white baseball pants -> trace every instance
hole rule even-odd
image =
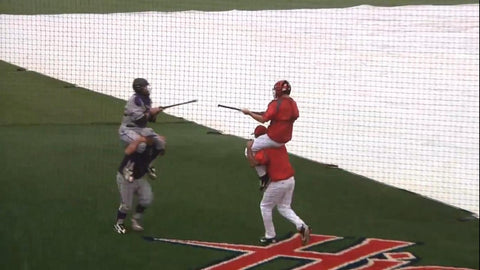
[[[265,191],[260,206],[261,212],[265,229],[265,238],[272,238],[276,237],[276,234],[273,222],[272,215],[273,208],[276,206],[280,214],[296,226],[297,230],[301,229],[302,225],[305,225],[304,221],[298,217],[296,213],[292,210],[291,205],[295,184],[295,180],[293,176],[285,180],[275,182],[271,182]]]

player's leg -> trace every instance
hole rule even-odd
[[[146,149],[147,145],[146,138],[139,134],[140,129],[134,129],[120,128],[119,133],[120,139],[123,144],[125,148],[125,154],[124,158],[122,162],[127,162],[123,169],[122,173],[127,180],[133,181],[133,167],[135,163],[135,160],[139,158]]]
[[[265,134],[258,137],[253,140],[252,149],[253,152],[256,152],[262,149],[269,148],[273,148],[280,147],[284,145],[284,143],[279,143],[274,141],[266,134]]]
[[[155,131],[151,128],[136,128],[138,129],[125,130],[120,137],[126,144],[125,154],[132,154],[133,152],[137,152],[141,154],[146,150],[146,145],[155,145],[156,151],[161,152],[165,147],[165,138],[155,133]]]
[[[116,179],[120,194],[121,201],[117,213],[116,221],[114,225],[114,229],[117,233],[122,234],[126,234],[126,229],[124,223],[126,217],[131,208],[133,202],[134,184],[125,179],[121,173],[117,172]]]
[[[259,189],[260,191],[264,191],[268,185],[270,181],[269,175],[268,174],[266,170],[266,166],[255,166],[254,168],[258,176],[260,181],[259,184]],[[245,155],[248,161],[249,158],[248,155],[248,145],[245,149]]]
[[[267,134],[265,134],[258,137],[253,140],[252,148],[252,152],[255,153],[260,150],[262,149],[274,147],[279,147],[285,144],[278,143],[269,138]],[[268,185],[270,180],[266,170],[266,166],[264,165],[259,165],[254,167],[257,174],[260,180],[260,191],[264,191]]]
[[[143,215],[148,206],[150,206],[153,200],[153,194],[152,189],[149,183],[146,179],[143,178],[136,180],[138,187],[137,191],[138,197],[138,203],[132,216],[132,229],[136,231],[143,231],[144,229],[142,225],[142,221]]]
[[[163,136],[156,134],[155,136],[149,137],[148,136],[149,142],[152,146],[149,157],[149,163],[148,174],[151,179],[156,179],[157,177],[157,173],[155,168],[153,165],[154,160],[159,156],[157,155],[162,155],[162,157],[165,153],[166,144],[166,140]]]
[[[295,213],[291,207],[291,203],[292,201],[294,188],[295,184],[294,177],[290,177],[289,179],[281,181],[284,193],[279,202],[277,208],[280,214],[287,219],[296,226],[297,230],[301,228],[301,226],[305,224],[301,218]]]
[[[270,242],[275,242],[276,233],[273,222],[272,215],[273,208],[278,204],[283,194],[283,192],[279,183],[280,182],[272,182],[265,191],[260,205],[261,212],[265,230],[265,236],[259,241],[266,243]]]
[[[291,206],[295,184],[294,176],[286,180],[282,181],[283,185],[284,193],[277,207],[280,214],[287,219],[296,226],[297,231],[301,234],[302,238],[302,242],[304,245],[308,243],[311,229],[309,227],[293,210]]]
[[[147,140],[146,138],[142,136],[138,136],[138,138],[128,144],[124,151],[124,152],[126,155],[130,155],[136,152],[137,150],[140,154],[141,153],[145,150],[146,142],[147,144]]]
[[[259,190],[263,192],[263,190],[264,192],[270,183],[270,178],[268,174],[265,170],[264,166],[256,166],[255,169],[257,173],[258,176],[259,174]]]
[[[134,179],[133,174],[134,158],[132,158],[132,155],[124,155],[124,156],[119,167],[119,171],[127,181],[132,182],[133,182]]]
[[[119,131],[119,137],[125,149],[125,154],[129,155],[136,151],[140,152],[141,154],[141,149],[137,150],[138,145],[145,141],[145,137],[141,135],[141,130],[143,129],[137,128],[120,128]]]
[[[156,151],[155,142],[153,137],[140,137],[143,138],[136,141],[142,141],[137,147],[137,151],[133,152],[132,154],[125,157],[134,164],[142,160],[142,162],[147,162],[148,168],[147,173],[151,179],[155,179],[157,177],[155,167],[152,165],[153,161],[158,155],[160,151]],[[131,168],[133,175],[133,167],[127,166],[127,169]],[[143,156],[147,154],[147,157]]]
[[[156,150],[157,154],[164,155],[166,146],[166,139],[165,137],[158,134],[154,134],[156,135],[154,136],[149,137],[152,139],[154,148]]]
[[[150,160],[149,164],[150,164],[148,171],[148,174],[151,179],[155,179],[157,177],[155,168],[153,165],[153,161],[157,158],[159,154],[163,155],[165,152],[166,141],[164,137],[156,133],[153,129],[149,128],[145,128],[141,131],[141,135],[147,138],[147,144],[149,145],[153,145],[152,149],[150,149],[150,157],[149,155]]]

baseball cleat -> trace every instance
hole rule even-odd
[[[268,244],[275,243],[277,242],[275,238],[270,238],[262,237],[259,239],[260,243],[264,244]]]
[[[134,231],[143,231],[144,229],[140,224],[138,220],[132,218],[131,221],[131,226]]]
[[[147,173],[148,175],[152,180],[157,178],[157,176],[155,167],[151,166],[149,166]]]
[[[301,234],[302,245],[307,245],[309,243],[310,239],[311,228],[308,225],[304,224],[299,231],[300,236]]]
[[[125,167],[123,170],[123,174],[124,178],[125,179],[129,182],[133,182],[134,180],[133,174],[133,170],[129,168]]]
[[[124,225],[125,224],[121,224],[117,223],[115,225],[114,223],[113,229],[114,227],[114,231],[115,231],[119,234],[124,234],[126,233],[126,229]]]

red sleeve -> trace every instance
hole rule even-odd
[[[262,150],[258,151],[255,155],[255,159],[258,163],[262,165],[266,165],[268,162],[268,157],[265,152],[264,150]]]
[[[274,100],[269,103],[267,110],[263,115],[263,117],[265,121],[269,121],[273,119],[274,116],[277,112],[277,102],[278,101]]]
[[[292,104],[292,116],[293,120],[296,120],[299,116],[299,111],[296,103],[293,99],[291,100]]]

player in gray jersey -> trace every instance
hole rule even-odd
[[[147,80],[143,78],[136,78],[133,82],[132,86],[135,94],[130,97],[125,106],[122,122],[118,130],[120,139],[123,143],[125,147],[125,154],[130,157],[134,152],[143,153],[147,147],[147,139],[153,141],[153,148],[147,173],[152,179],[156,178],[156,171],[152,164],[153,160],[160,154],[164,154],[166,141],[164,137],[159,135],[151,128],[147,127],[148,122],[155,122],[158,114],[164,110],[160,107],[152,107],[152,103],[150,96],[151,87]],[[133,181],[133,168],[134,162],[130,161],[124,168],[123,175],[129,182]]]
[[[144,211],[150,206],[153,200],[153,194],[151,186],[146,176],[149,167],[151,156],[155,149],[153,145],[147,145],[145,151],[141,153],[135,152],[131,156],[125,155],[118,169],[116,180],[117,183],[121,201],[117,213],[117,218],[113,227],[115,232],[121,234],[125,234],[127,230],[124,223],[128,213],[132,211],[134,199],[135,195],[137,198],[137,204],[131,219],[131,228],[135,231],[143,231],[142,222],[141,222]],[[124,167],[130,166],[133,161],[132,173],[133,182],[123,176]],[[149,144],[153,141],[147,140]]]

